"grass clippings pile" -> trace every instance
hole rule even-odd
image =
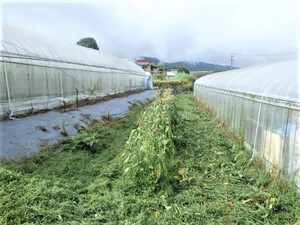
[[[147,119],[141,107],[134,108],[131,116],[118,120],[112,120],[107,124],[98,124],[56,149],[40,153],[33,158],[24,160],[20,163],[5,163],[0,166],[0,224],[160,224],[296,224],[300,222],[300,197],[293,185],[285,181],[271,176],[263,167],[259,160],[249,161],[250,157],[248,152],[244,150],[238,140],[228,138],[224,129],[215,119],[211,119],[207,114],[198,110],[197,105],[190,95],[177,95],[175,99],[175,107],[178,117],[175,124],[170,125],[172,135],[168,137],[174,147],[174,153],[168,159],[170,164],[163,180],[155,170],[155,189],[153,183],[131,182],[133,178],[123,173],[129,165],[123,161],[130,144],[126,144],[132,131],[145,123]],[[151,140],[141,140],[141,147],[143,141],[150,142],[146,146],[153,146]]]

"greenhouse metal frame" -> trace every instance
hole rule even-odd
[[[233,70],[217,73],[200,78],[195,82],[194,89],[194,95],[216,113],[217,117],[231,127],[235,133],[242,137],[247,148],[253,151],[253,155],[259,155],[269,165],[281,172],[290,179],[294,180],[300,189],[300,75],[298,69],[299,61],[296,59]]]
[[[48,36],[16,27],[7,24],[3,24],[2,31],[0,69],[0,107],[1,105],[0,117],[12,116],[44,109],[51,109],[62,106],[76,100],[96,98],[132,90],[139,90],[147,88],[146,82],[149,77],[142,68],[124,58],[120,58],[103,52],[64,42]]]

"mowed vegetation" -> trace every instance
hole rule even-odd
[[[300,195],[292,184],[271,175],[259,160],[250,161],[250,154],[243,149],[240,139],[234,136],[217,120],[210,117],[199,103],[194,100],[191,95],[178,95],[174,98],[167,94],[161,97],[149,106],[134,108],[130,116],[117,120],[109,120],[102,124],[97,124],[60,146],[41,153],[30,159],[24,160],[20,163],[3,163],[0,168],[0,224],[157,224],[300,224]]]
[[[169,79],[166,78],[166,75],[162,74],[156,75],[154,75],[154,79],[153,82],[154,86],[165,89],[172,88],[170,89],[185,91],[193,91],[194,83],[197,78],[194,76],[190,74],[186,73],[177,73],[173,78]]]

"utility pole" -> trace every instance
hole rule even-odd
[[[237,54],[235,53],[231,53],[230,61],[231,63],[231,69],[233,69],[234,65],[234,56]]]

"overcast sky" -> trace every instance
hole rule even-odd
[[[284,59],[295,58],[297,54],[297,25],[297,19],[297,14],[299,5],[297,0],[112,0],[94,2],[86,1],[76,1],[61,3],[44,3],[40,1],[11,3],[12,1],[2,3],[3,22],[52,36],[74,44],[82,37],[94,37],[102,51],[132,60],[142,55],[156,57],[165,62],[184,61],[198,61],[228,65],[231,53],[235,53],[234,64],[240,67]]]

